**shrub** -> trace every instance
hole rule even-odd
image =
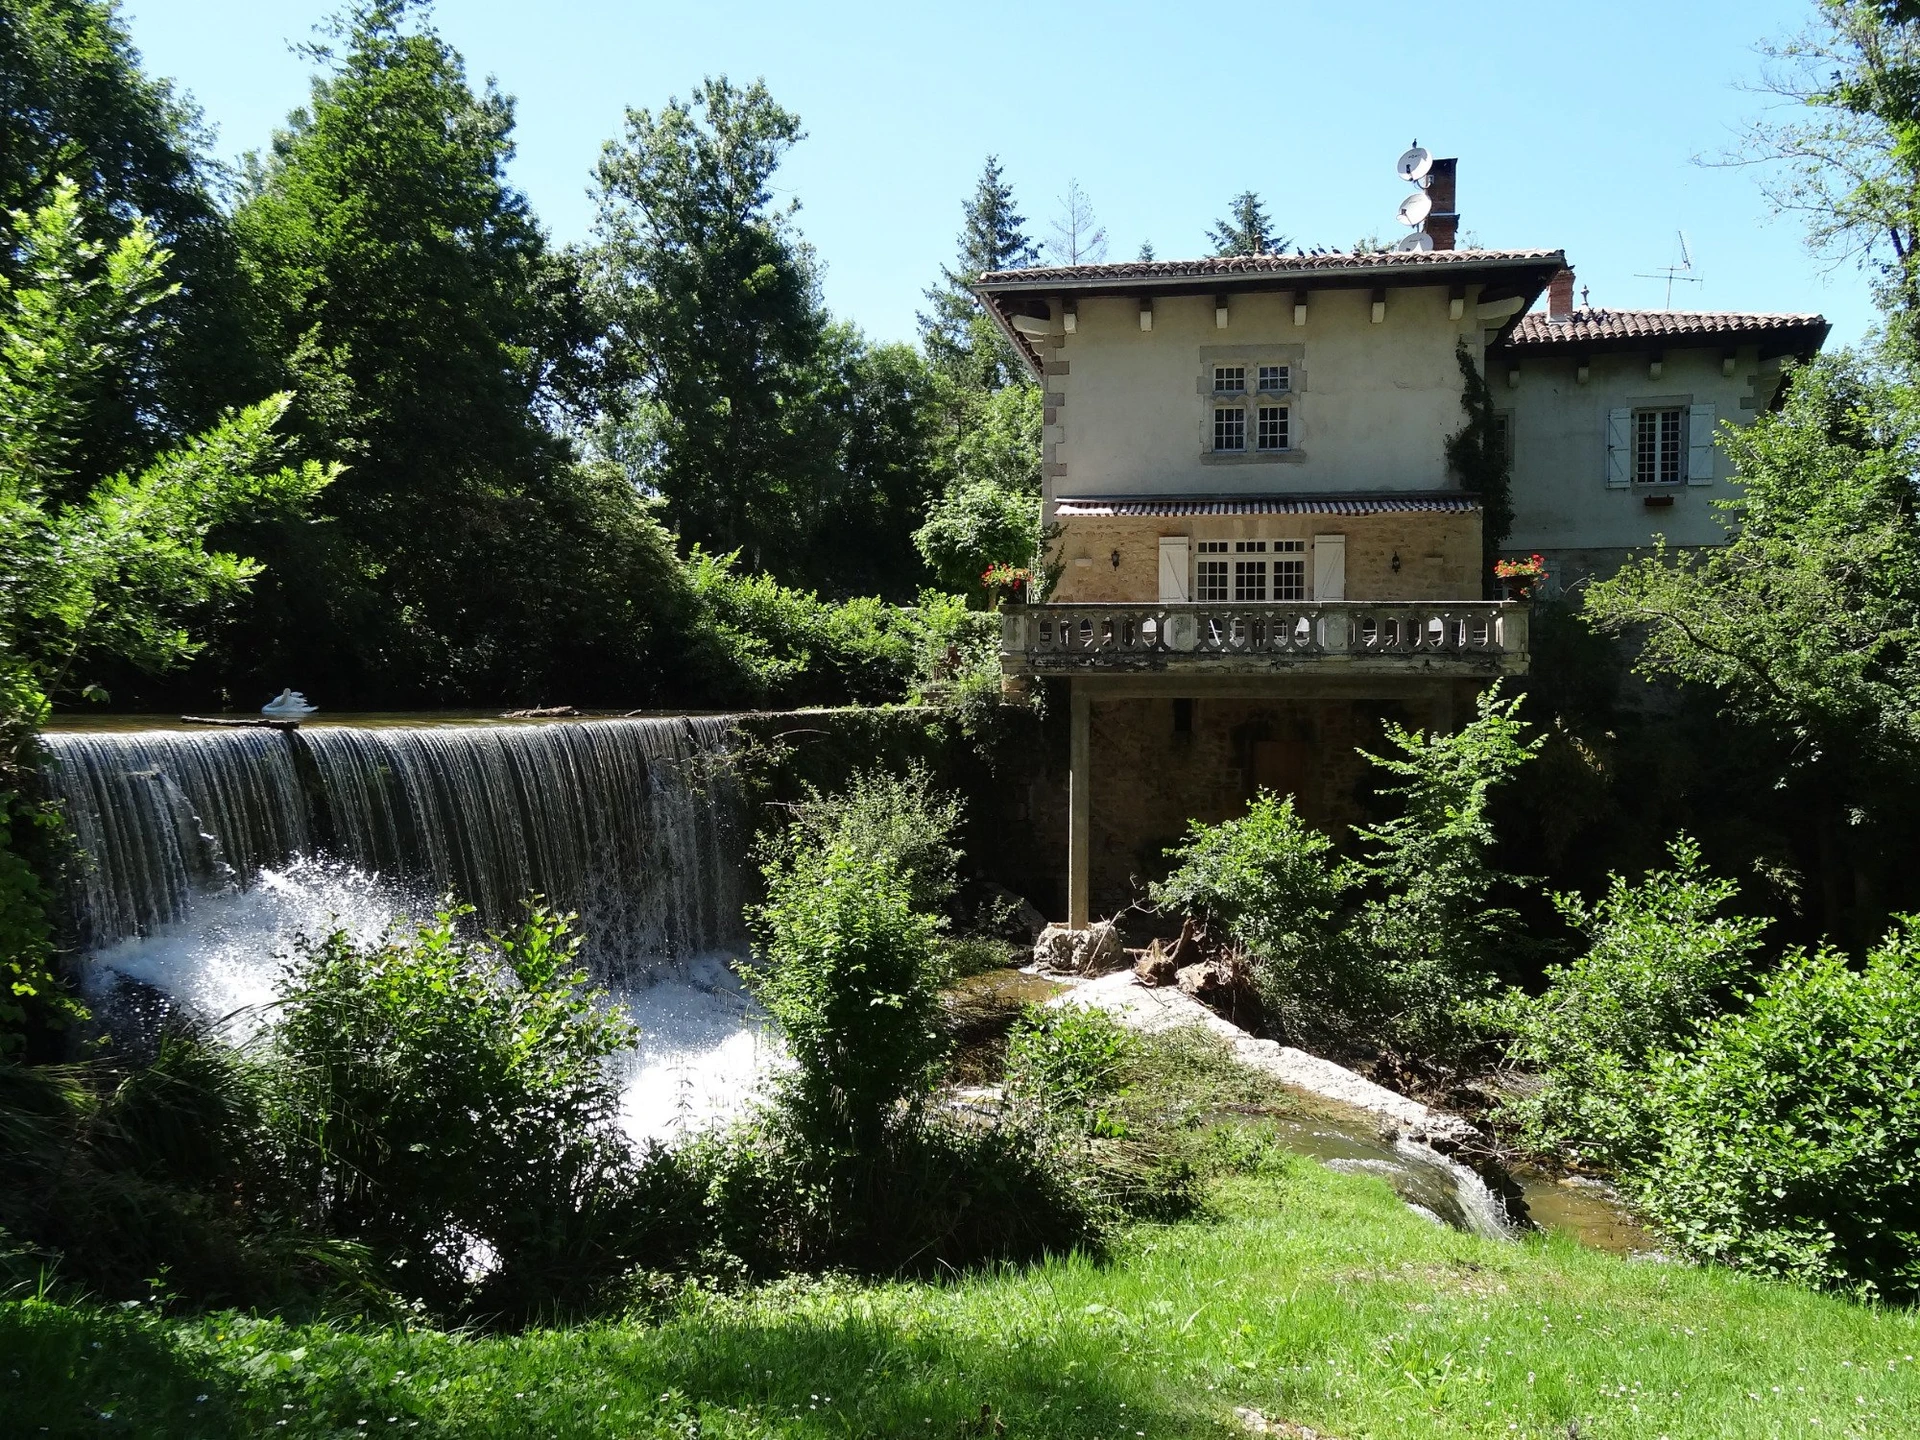
[[[1704,870],[1697,843],[1682,834],[1670,843],[1671,869],[1650,872],[1634,885],[1615,873],[1601,899],[1590,907],[1576,894],[1556,894],[1553,902],[1569,924],[1589,936],[1588,951],[1571,965],[1549,967],[1547,990],[1536,998],[1514,992],[1494,1011],[1496,1022],[1513,1031],[1510,1057],[1541,1075],[1542,1089],[1507,1104],[1504,1117],[1518,1125],[1522,1142],[1535,1150],[1566,1150],[1577,1160],[1617,1165],[1637,1154],[1648,1138],[1650,1073],[1655,1056],[1678,1045],[1698,1022],[1716,1013],[1727,988],[1749,963],[1767,921],[1720,915],[1739,887]]]
[[[1333,841],[1298,817],[1291,799],[1262,790],[1243,817],[1215,825],[1193,824],[1184,843],[1169,852],[1178,863],[1166,880],[1151,887],[1152,902],[1163,909],[1202,916],[1225,927],[1250,955],[1253,973],[1270,1014],[1283,1029],[1297,1029],[1306,1009],[1323,1009],[1342,1000],[1341,967],[1330,963],[1338,951],[1342,899],[1359,881],[1353,865],[1335,859]]]
[[[760,968],[746,972],[751,989],[781,1027],[793,1065],[780,1082],[780,1102],[802,1145],[830,1168],[843,1158],[873,1155],[897,1108],[914,1111],[932,1087],[942,1047],[939,1027],[938,922],[913,905],[912,878],[880,848],[840,833],[820,849],[793,842],[786,860],[767,867],[769,898],[751,913]]]
[[[1121,1090],[1123,1069],[1134,1049],[1133,1037],[1104,1011],[1077,1005],[1047,1008],[1028,1005],[1008,1035],[1005,1063],[1005,1094],[1015,1108],[1043,1126],[1063,1125],[1097,1135],[1118,1136],[1124,1129],[1115,1119],[1110,1106]]]
[[[1644,1206],[1680,1249],[1691,1256],[1866,1297],[1906,1303],[1920,1296],[1920,920],[1908,916],[1875,948],[1858,971],[1836,952],[1792,956],[1767,978],[1748,1010],[1712,1021],[1696,1045],[1659,1063],[1652,1101],[1658,1149],[1633,1186]]]
[[[936,790],[926,765],[914,761],[899,775],[877,768],[854,773],[840,791],[829,794],[808,783],[801,799],[792,806],[787,829],[762,841],[769,875],[806,864],[809,853],[824,853],[841,845],[880,861],[904,878],[909,904],[926,913],[940,912],[950,903],[958,888],[958,867],[963,854],[951,841],[962,817],[959,797]]]
[[[1489,905],[1491,890],[1505,878],[1489,862],[1494,833],[1487,813],[1491,792],[1539,750],[1540,737],[1528,738],[1517,713],[1523,697],[1502,701],[1497,683],[1479,696],[1476,718],[1453,734],[1411,731],[1390,723],[1385,734],[1398,755],[1365,755],[1374,765],[1401,779],[1381,792],[1402,799],[1401,814],[1375,827],[1356,827],[1358,839],[1373,846],[1361,868],[1371,892],[1353,922],[1352,935],[1378,985],[1383,1012],[1377,1023],[1381,1039],[1428,1053],[1450,1052],[1471,1036],[1472,1001],[1491,990],[1503,933],[1514,928],[1512,912]]]
[[[631,1158],[617,1123],[619,1090],[608,1059],[634,1041],[633,1028],[588,985],[568,919],[534,905],[516,930],[479,942],[458,933],[459,909],[363,946],[335,932],[288,968],[263,1058],[269,1130],[305,1225],[317,1234],[364,1242],[386,1264],[394,1288],[436,1306],[527,1309],[568,1295],[590,1269]]]

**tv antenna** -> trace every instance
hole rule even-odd
[[[1690,248],[1685,234],[1683,230],[1677,232],[1680,256],[1678,264],[1670,265],[1652,273],[1638,273],[1636,278],[1664,279],[1666,283],[1665,309],[1670,311],[1672,307],[1673,286],[1676,281],[1683,283],[1703,284],[1705,279],[1691,273],[1694,269],[1690,254]]]

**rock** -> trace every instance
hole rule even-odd
[[[1004,886],[989,882],[983,887],[989,902],[1002,918],[996,925],[997,932],[1009,939],[1033,945],[1046,929],[1048,924],[1043,913],[1024,897]]]
[[[1134,973],[1142,985],[1153,987],[1174,983],[1178,967],[1172,954],[1163,950],[1157,939],[1133,964]]]
[[[1034,945],[1034,959],[1042,968],[1084,975],[1102,973],[1125,958],[1119,932],[1111,922],[1101,921],[1079,931],[1063,925],[1048,924],[1043,930]]]

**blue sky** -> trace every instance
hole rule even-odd
[[[1204,231],[1236,191],[1259,190],[1282,231],[1306,244],[1345,248],[1362,235],[1398,238],[1393,212],[1406,190],[1391,167],[1411,138],[1459,159],[1462,226],[1483,246],[1564,246],[1596,305],[1659,308],[1665,284],[1641,277],[1677,260],[1676,230],[1686,230],[1701,284],[1675,286],[1674,308],[1820,310],[1835,322],[1835,343],[1856,340],[1874,320],[1863,278],[1851,267],[1833,271],[1806,253],[1797,221],[1770,217],[1752,172],[1693,163],[1725,150],[1764,98],[1739,89],[1759,73],[1755,43],[1805,25],[1812,0],[1620,0],[1604,6],[1557,3],[1306,5],[1286,0],[1220,9],[1170,3],[931,6],[912,3],[640,4],[600,0],[442,0],[435,21],[478,77],[490,74],[520,102],[516,179],[557,239],[583,238],[592,220],[586,181],[602,141],[620,131],[625,106],[654,107],[713,73],[765,80],[808,130],[777,182],[803,203],[798,222],[825,262],[828,303],[879,339],[911,338],[921,292],[952,253],[961,205],[989,152],[1000,155],[1034,232],[1043,237],[1069,179],[1077,179],[1111,236],[1111,258],[1129,258],[1149,239],[1162,259],[1205,253]],[[305,93],[308,64],[288,50],[333,6],[302,0],[126,0],[126,17],[151,71],[172,77],[202,105],[226,156],[259,146]]]

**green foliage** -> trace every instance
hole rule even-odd
[[[1489,815],[1490,794],[1535,754],[1543,742],[1517,716],[1523,697],[1503,701],[1497,684],[1479,695],[1476,718],[1453,733],[1417,732],[1389,722],[1385,736],[1398,755],[1366,757],[1401,783],[1382,787],[1381,794],[1401,798],[1401,814],[1374,827],[1356,827],[1357,838],[1374,847],[1361,863],[1370,892],[1354,919],[1352,934],[1372,962],[1385,1008],[1383,1038],[1432,1051],[1456,1046],[1469,1036],[1469,1004],[1491,988],[1513,915],[1488,903],[1492,890],[1505,879],[1490,862],[1494,834]]]
[[[958,889],[961,853],[952,839],[962,816],[959,796],[937,790],[925,764],[914,760],[898,773],[877,767],[854,773],[842,788],[829,794],[808,783],[801,798],[790,806],[787,829],[768,841],[769,861],[787,865],[803,864],[805,855],[844,846],[871,858],[901,878],[913,909],[936,915],[948,909]]]
[[[1296,1036],[1313,1028],[1316,1014],[1354,1012],[1363,1002],[1353,988],[1355,966],[1342,930],[1348,896],[1363,878],[1354,863],[1336,858],[1332,839],[1300,819],[1291,799],[1262,790],[1242,817],[1211,825],[1192,823],[1185,841],[1168,852],[1177,864],[1165,880],[1150,888],[1152,903],[1169,913],[1197,915],[1219,923],[1250,953],[1253,974],[1272,1025]]]
[[[960,408],[953,475],[913,540],[943,586],[984,603],[980,576],[994,562],[1030,565],[1039,554],[1041,392],[1036,385],[1010,384],[996,391],[963,395]]]
[[[1112,1100],[1122,1088],[1122,1071],[1133,1049],[1133,1036],[1104,1011],[1084,1006],[1027,1007],[1008,1035],[1005,1063],[1005,1088],[1009,1101],[1031,1112],[1039,1123],[1079,1127],[1094,1135],[1118,1135],[1125,1132],[1110,1112]]]
[[[119,8],[102,0],[13,0],[0,27],[0,216],[12,215],[14,252],[0,240],[0,281],[22,281],[18,230],[70,188],[77,190],[80,230],[110,254],[131,235],[148,236],[171,256],[167,271],[177,282],[156,295],[146,323],[122,333],[107,364],[92,370],[83,423],[60,425],[71,472],[92,476],[140,466],[156,451],[214,422],[224,407],[274,388],[254,374],[244,341],[244,318],[231,234],[216,197],[225,177],[202,153],[208,137],[192,104],[165,83],[144,75]]]
[[[988,155],[973,196],[963,204],[963,225],[957,240],[958,253],[954,265],[941,267],[942,283],[924,292],[931,308],[918,316],[923,346],[930,363],[963,392],[992,393],[1021,382],[1025,367],[979,306],[970,289],[982,274],[1031,266],[1040,258],[997,157]]]
[[[517,929],[479,942],[459,935],[459,910],[363,946],[336,931],[295,962],[284,980],[261,1062],[266,1134],[299,1219],[313,1234],[368,1246],[394,1289],[450,1311],[474,1305],[520,1309],[555,1303],[578,1271],[592,1271],[628,1157],[617,1123],[618,1082],[608,1060],[635,1040],[633,1029],[588,983],[568,920],[535,905]]]
[[[1545,993],[1533,997],[1514,991],[1497,1007],[1495,1022],[1514,1036],[1510,1056],[1541,1078],[1541,1089],[1508,1102],[1503,1117],[1518,1126],[1522,1143],[1536,1150],[1563,1152],[1579,1162],[1618,1165],[1643,1156],[1652,1143],[1651,1076],[1658,1057],[1683,1044],[1697,1025],[1719,1012],[1730,987],[1751,963],[1767,921],[1721,914],[1738,893],[1738,886],[1705,870],[1697,843],[1682,834],[1668,847],[1672,868],[1648,872],[1636,884],[1615,873],[1602,897],[1590,906],[1576,894],[1555,895],[1555,904],[1568,923],[1587,937],[1588,948],[1578,960],[1548,969]]]
[[[1279,253],[1292,243],[1290,238],[1276,232],[1258,194],[1249,190],[1236,195],[1231,201],[1228,215],[1218,220],[1208,232],[1208,240],[1217,256],[1243,256]]]
[[[1905,768],[1920,734],[1920,540],[1911,523],[1913,459],[1920,442],[1920,414],[1904,384],[1838,355],[1796,371],[1785,407],[1746,427],[1724,426],[1718,441],[1739,473],[1735,498],[1717,503],[1735,531],[1731,543],[1697,555],[1660,552],[1632,563],[1610,580],[1588,587],[1585,612],[1604,630],[1645,635],[1638,666],[1644,673],[1711,685],[1728,714],[1793,735],[1808,758],[1844,780],[1847,766],[1869,761]],[[1850,787],[1846,799],[1871,808],[1872,794]]]
[[[1658,1150],[1636,1178],[1635,1193],[1681,1250],[1699,1258],[1869,1298],[1905,1303],[1920,1295],[1920,1001],[1920,923],[1908,917],[1856,969],[1836,951],[1791,957],[1764,979],[1749,1008],[1711,1022],[1696,1045],[1666,1057],[1658,1068],[1653,1100]]]
[[[796,842],[784,860],[767,866],[768,899],[751,913],[760,968],[746,972],[752,991],[780,1025],[795,1067],[781,1080],[782,1106],[802,1147],[830,1169],[838,1162],[874,1155],[898,1108],[912,1115],[931,1089],[943,1046],[938,1027],[938,921],[915,908],[909,879],[876,848],[838,837],[829,847],[803,848]]]
[[[1481,497],[1484,567],[1487,571],[1511,532],[1513,517],[1510,467],[1506,451],[1496,426],[1493,395],[1464,338],[1456,344],[1456,359],[1463,378],[1461,405],[1467,419],[1460,430],[1448,438],[1444,449],[1449,467],[1460,479],[1462,488]]]

